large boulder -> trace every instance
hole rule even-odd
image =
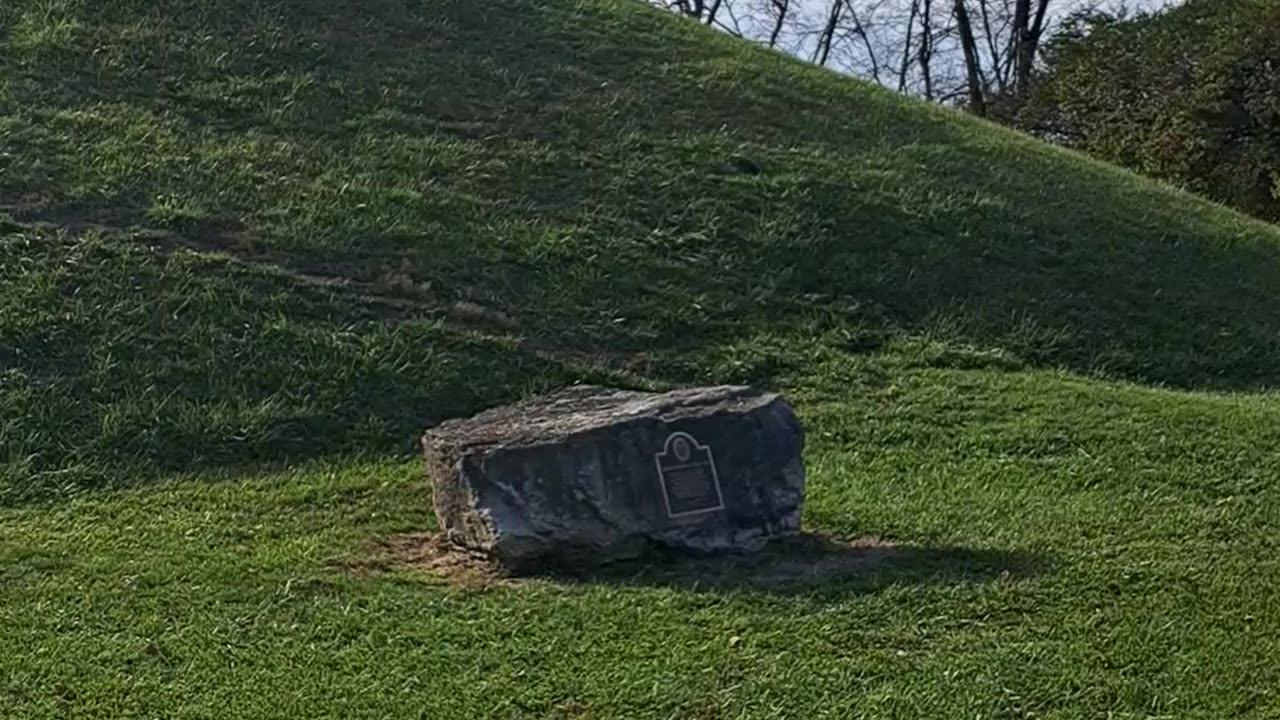
[[[437,426],[424,434],[423,445],[437,518],[452,543],[485,554],[515,573],[551,567],[579,567],[635,557],[656,546],[697,553],[760,549],[770,537],[799,531],[804,494],[803,431],[793,411],[781,396],[744,387],[722,386],[649,393],[581,386]]]

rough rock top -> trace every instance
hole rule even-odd
[[[764,407],[777,400],[781,396],[748,387],[727,385],[682,389],[659,394],[582,385],[567,388],[554,393],[482,412],[472,417],[447,421],[427,431],[423,440],[430,445],[450,445],[469,451],[482,451],[487,446],[513,448],[553,443],[571,436],[638,418],[653,418],[669,423],[688,417],[710,415],[720,411],[741,413]]]

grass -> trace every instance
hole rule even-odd
[[[1193,197],[949,111],[925,106],[733,41],[627,1],[95,3],[23,0],[0,5],[0,709],[2,717],[428,717],[433,718],[1272,717],[1280,712],[1280,607],[1277,378],[1280,373],[1280,232]],[[693,382],[756,382],[786,391],[810,433],[808,528],[839,537],[874,535],[926,551],[852,577],[789,590],[656,582],[644,575],[463,590],[408,569],[356,574],[346,568],[380,538],[433,525],[413,441],[429,423],[579,380],[653,388]]]

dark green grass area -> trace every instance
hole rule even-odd
[[[96,2],[19,0],[0,3],[0,717],[848,718],[1268,718],[1278,715],[1280,405],[1269,390],[1280,377],[1280,232],[1187,195],[972,119],[824,73],[625,0]],[[903,549],[852,574],[783,588],[626,574],[459,591],[411,569],[353,573],[381,537],[430,528],[427,489],[412,455],[418,434],[433,422],[581,380],[650,388],[698,382],[753,382],[784,390],[801,412],[809,435],[807,529],[843,539],[877,536]]]
[[[407,454],[414,449],[415,429],[510,397],[593,375],[520,349],[519,342],[448,327],[444,314],[372,299],[348,285],[307,281],[270,266],[247,266],[224,256],[167,251],[161,246],[92,233],[77,236],[17,233],[1,241],[0,271],[12,278],[0,300],[5,368],[0,374],[0,418],[7,483],[0,483],[0,497],[16,502],[131,481],[121,470],[135,468],[149,478],[161,473],[381,450]]]

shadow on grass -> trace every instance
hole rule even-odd
[[[743,590],[781,595],[841,595],[866,593],[897,585],[926,585],[993,582],[1038,575],[1048,571],[1052,564],[1048,557],[1018,550],[977,549],[955,546],[921,546],[901,545],[870,537],[844,543],[811,532],[777,541],[758,553],[711,557],[680,557],[666,552],[642,562],[617,563],[589,573],[559,573],[547,577],[564,582],[634,586],[655,586],[694,591]]]
[[[1052,570],[1052,557],[1025,551],[965,548],[958,546],[922,546],[902,545],[871,537],[844,543],[811,532],[775,541],[760,552],[694,557],[658,550],[639,560],[619,562],[580,572],[561,568],[512,577],[486,561],[456,549],[435,532],[398,536],[378,541],[376,550],[346,569],[363,575],[401,569],[424,572],[457,588],[477,588],[537,581],[569,585],[603,585],[625,587],[662,587],[694,592],[744,591],[786,596],[834,597],[869,593],[896,586],[1003,582],[1043,574]]]

